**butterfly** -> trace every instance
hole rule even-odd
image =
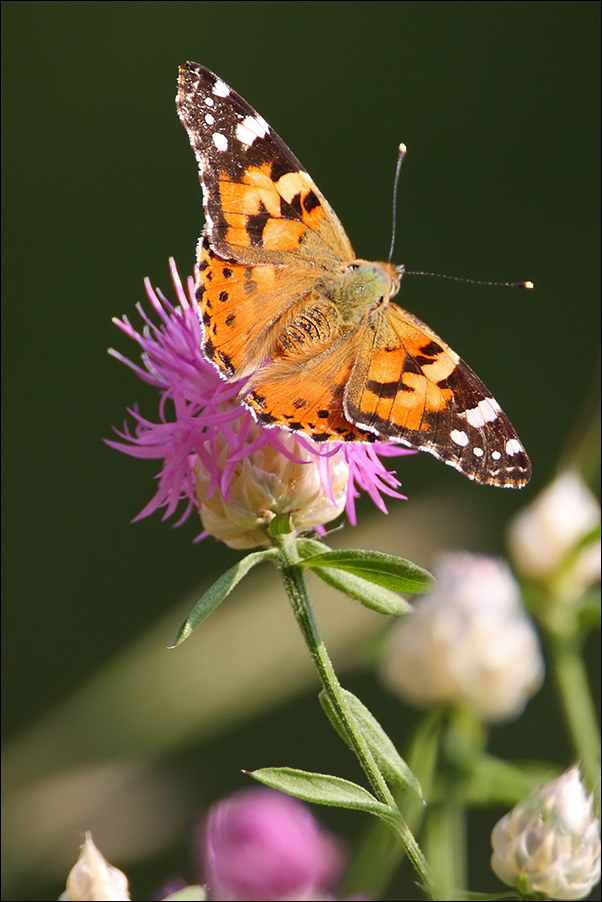
[[[508,418],[479,378],[433,330],[390,299],[398,292],[405,267],[358,259],[336,214],[292,152],[261,116],[219,77],[197,63],[187,62],[179,70],[177,109],[197,158],[204,202],[205,226],[198,243],[195,276],[196,301],[203,328],[203,352],[226,381],[245,379],[240,399],[260,424],[303,433],[317,442],[362,442],[394,440],[410,448],[430,453],[477,482],[517,488],[529,481],[530,461]]]

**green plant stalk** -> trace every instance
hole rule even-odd
[[[444,889],[444,898],[461,898],[466,886],[465,864],[466,860],[466,812],[463,804],[450,786],[450,792],[439,805],[436,805],[430,813],[426,823],[426,846],[438,885]]]
[[[592,699],[588,680],[581,651],[582,640],[574,633],[567,635],[554,635],[550,636],[554,673],[557,684],[566,722],[577,757],[581,764],[587,787],[599,793],[599,777],[598,766],[600,751],[600,737],[595,709]]]
[[[343,888],[343,896],[365,891],[373,900],[382,897],[394,873],[402,863],[402,851],[382,822],[374,818],[370,821],[361,844],[350,866]],[[426,804],[414,797],[398,792],[397,799],[404,802],[407,821],[410,829],[415,832],[419,829],[433,795],[442,734],[442,711],[437,709],[424,717],[412,739],[407,757],[409,766],[419,778]]]
[[[423,884],[428,887],[433,899],[437,897],[434,891],[433,882],[428,865],[421,851],[396,804],[395,800],[378,768],[370,750],[347,707],[340,684],[333,668],[312,612],[302,571],[296,564],[301,560],[297,550],[295,536],[289,532],[273,536],[273,541],[280,553],[280,566],[286,590],[295,616],[318,672],[322,685],[347,733],[349,742],[370,783],[376,797],[389,808],[391,815],[387,822],[400,839]]]

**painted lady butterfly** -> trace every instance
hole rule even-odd
[[[530,461],[511,424],[482,382],[444,341],[416,317],[390,301],[399,288],[405,267],[357,259],[335,213],[288,147],[253,108],[218,77],[200,65],[189,62],[180,68],[177,107],[198,161],[206,223],[199,242],[196,270],[196,296],[204,329],[203,352],[227,381],[248,377],[241,399],[261,424],[305,433],[317,442],[395,440],[411,448],[429,452],[476,481],[506,487],[521,487],[530,477]]]

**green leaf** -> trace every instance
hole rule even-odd
[[[601,617],[600,591],[597,587],[589,590],[583,595],[579,601],[578,620],[579,627],[581,632],[586,635],[595,630],[600,629]]]
[[[260,552],[255,552],[248,555],[227,571],[206,591],[179,627],[172,647],[178,646],[189,637],[192,632],[198,627],[244,577],[252,568],[263,561],[275,558],[278,552],[274,549],[268,549]]]
[[[369,608],[381,614],[396,616],[400,616],[413,611],[412,605],[394,592],[381,586],[353,574],[331,568],[312,567],[313,572],[325,582],[335,588]]]
[[[399,557],[375,551],[344,549],[345,550],[329,551],[305,559],[299,562],[299,566],[311,568],[329,568],[346,572],[393,591],[414,594],[424,592],[433,585],[434,579],[431,574],[411,562]]]
[[[206,902],[207,898],[207,894],[205,888],[199,885],[190,885],[192,886],[187,886],[169,895],[169,896],[162,900],[162,902]]]
[[[308,802],[369,812],[390,821],[392,815],[388,806],[380,802],[369,792],[361,786],[338,777],[283,767],[281,768],[265,768],[247,773],[255,779],[262,783]]]
[[[509,761],[485,754],[477,754],[471,764],[470,773],[464,784],[465,802],[471,806],[498,806],[511,807],[531,793],[535,787],[548,783],[560,775],[560,769],[556,765],[535,761]]]
[[[398,594],[351,573],[331,568],[322,568],[316,567],[314,571],[323,581],[369,608],[385,615],[401,616],[413,610],[412,606],[404,599],[400,598]],[[315,540],[302,538],[298,540],[298,551],[306,559],[331,550],[322,543]]]
[[[299,537],[297,540],[297,549],[303,558],[308,558],[312,556],[332,551],[326,544],[319,540],[303,537]]]
[[[415,793],[419,799],[423,800],[422,791],[418,780],[407,764],[399,754],[393,743],[380,724],[365,705],[351,692],[343,690],[344,697],[353,718],[368,745],[380,771],[387,782],[392,786],[396,786],[405,790],[409,789]],[[323,690],[320,694],[320,701],[328,717],[345,742],[349,744],[347,734],[327,694]]]
[[[591,545],[600,543],[602,532],[602,524],[598,522],[576,541],[563,555],[554,572],[551,577],[550,582],[560,582],[565,578],[565,574],[570,573],[583,551]]]

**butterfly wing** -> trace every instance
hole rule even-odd
[[[508,419],[478,377],[433,331],[395,304],[358,318],[352,328],[349,320],[329,316],[329,287],[355,255],[337,216],[291,151],[247,102],[210,71],[192,62],[180,68],[177,108],[197,157],[207,224],[199,242],[196,271],[196,294],[204,330],[204,351],[227,380],[253,374],[243,400],[261,423],[304,432],[317,440],[371,441],[390,438],[416,449],[428,451],[477,481],[504,486],[522,486],[530,476],[530,462]]]
[[[347,418],[361,429],[368,430],[383,438],[396,439],[411,448],[427,451],[476,481],[507,487],[520,487],[528,481],[531,471],[529,459],[510,422],[483,383],[455,352],[421,321],[396,305],[390,304],[384,311],[371,318],[363,335],[363,343],[346,387],[343,404]]]
[[[225,379],[240,379],[256,371],[277,352],[280,337],[300,303],[313,293],[317,275],[312,270],[278,266],[271,263],[249,265],[220,257],[212,248],[208,236],[204,235],[199,242],[197,272],[196,297],[203,326],[203,350]]]
[[[334,341],[324,343],[320,351],[314,342],[299,348],[297,353],[289,353],[263,367],[252,377],[247,391],[242,400],[252,411],[257,420],[264,425],[305,433],[316,442],[335,441],[352,441],[373,442],[378,437],[370,431],[359,428],[345,417],[342,402],[346,384],[351,375],[363,341],[363,331],[355,329],[340,334]]]
[[[185,127],[198,161],[200,179],[203,189],[207,236],[214,251],[222,257],[246,263],[280,263],[285,253],[289,264],[318,267],[353,259],[354,255],[348,239],[336,215],[298,160],[280,138],[246,101],[209,70],[195,63],[189,62],[180,68],[178,93],[176,101],[179,116]]]
[[[209,70],[192,62],[180,68],[177,108],[197,157],[204,202],[206,224],[197,249],[196,294],[204,330],[203,351],[226,379],[242,378],[258,368],[274,353],[283,319],[313,288],[321,276],[354,256],[351,245],[336,215],[289,148],[247,102]]]

